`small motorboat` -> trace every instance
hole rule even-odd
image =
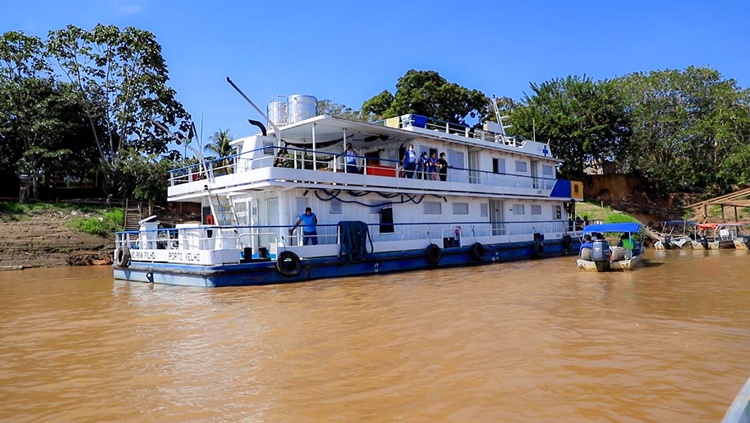
[[[587,225],[582,232],[584,238],[582,242],[579,257],[577,261],[578,268],[582,270],[603,272],[617,270],[631,270],[642,262],[643,249],[641,245],[642,233],[642,225],[636,222]],[[615,247],[610,245],[616,243]]]

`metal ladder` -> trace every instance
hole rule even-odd
[[[238,226],[238,221],[234,208],[231,199],[226,195],[212,193],[209,189],[208,197],[211,213],[214,218],[215,224],[225,226]]]

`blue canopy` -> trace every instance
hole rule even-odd
[[[614,232],[621,232],[636,233],[641,231],[642,224],[637,222],[624,222],[620,223],[598,224],[589,225],[583,228],[583,233],[590,233],[597,232],[601,233]]]

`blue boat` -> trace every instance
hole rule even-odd
[[[301,95],[275,98],[267,107],[267,125],[252,120],[259,133],[232,142],[238,154],[206,161],[196,148],[197,164],[169,172],[168,201],[200,204],[201,222],[165,227],[153,217],[142,221],[139,230],[116,233],[114,277],[119,280],[186,286],[213,287],[287,283],[334,277],[472,265],[576,254],[580,240],[573,220],[576,202],[583,199],[582,183],[556,178],[558,160],[553,157],[549,144],[506,135],[502,123],[491,122],[475,128],[408,114],[370,123],[317,114],[315,97]],[[410,158],[424,154],[428,158],[442,158],[420,166]],[[257,111],[266,116],[240,92]]]
[[[643,249],[642,244],[643,236],[641,232],[643,227],[640,223],[634,222],[620,223],[596,224],[585,226],[582,231],[585,241],[588,236],[592,240],[588,243],[584,242],[579,253],[579,257],[576,262],[578,268],[582,270],[603,272],[615,270],[631,270],[642,263]]]

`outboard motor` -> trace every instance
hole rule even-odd
[[[666,236],[664,239],[664,242],[663,242],[665,249],[673,249],[674,247],[671,242],[671,238],[670,236]]]
[[[611,252],[607,240],[593,240],[592,256],[592,260],[595,264],[598,272],[604,272],[610,270],[610,262]]]
[[[709,249],[708,242],[707,238],[705,236],[701,236],[700,241],[700,242],[704,249]]]

